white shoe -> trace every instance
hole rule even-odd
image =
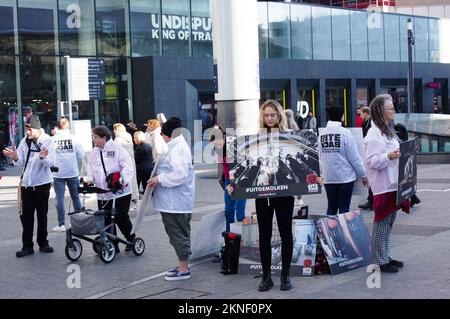
[[[52,229],[54,232],[65,232],[66,230],[65,225],[60,225],[62,226],[57,226]]]

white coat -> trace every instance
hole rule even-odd
[[[94,147],[89,156],[88,162],[87,175],[85,179],[86,182],[91,181],[98,187],[105,190],[109,189],[107,185],[106,178],[102,164],[100,154],[101,151],[102,153],[107,176],[108,175],[114,172],[120,172],[126,186],[114,197],[119,198],[131,194],[132,190],[131,181],[135,172],[132,160],[126,149],[121,145],[110,139],[105,144],[103,148]],[[100,200],[107,200],[112,199],[115,195],[111,192],[102,194],[98,194],[97,197]]]
[[[156,174],[159,180],[159,185],[154,189],[153,204],[156,211],[168,213],[191,213],[194,207],[195,193],[195,176],[192,161],[191,151],[183,136],[178,136],[167,143],[168,148],[168,152],[160,157],[156,170]]]

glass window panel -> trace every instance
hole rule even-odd
[[[292,46],[292,59],[312,59],[312,51],[311,10],[311,6],[291,5],[291,24]]]
[[[332,60],[331,35],[331,12],[330,8],[320,7],[312,7],[312,13],[313,47],[313,58],[316,60]]]
[[[439,38],[439,20],[435,19],[429,19],[429,48],[430,62],[434,62],[436,63],[440,62],[440,56],[439,45],[440,47]]]
[[[289,5],[282,4],[269,2],[268,12],[269,28],[269,58],[277,58],[290,59],[290,30]]]
[[[348,10],[332,9],[332,31],[333,53],[333,60],[350,60],[350,27],[349,12]]]
[[[383,20],[383,15],[377,12],[369,12],[367,21],[368,29],[368,37],[369,61],[384,61],[384,43]]]
[[[20,61],[21,82],[22,90],[22,108],[31,108],[33,113],[38,115],[42,126],[48,134],[52,125],[56,124],[57,105],[56,61],[57,57],[39,56],[21,56]]]
[[[268,56],[268,27],[267,6],[267,2],[259,2],[257,3],[258,13],[258,26],[259,48],[259,58],[267,58]]]
[[[15,4],[15,0],[0,0],[0,54],[14,54],[14,16],[13,18]]]
[[[192,33],[191,37],[192,45],[192,52],[193,56],[202,57],[212,57],[212,23],[210,15],[210,0],[197,0],[191,2],[191,6],[192,15],[191,19]]]
[[[449,19],[450,17],[450,5],[446,5],[445,8],[445,18]]]
[[[368,53],[367,30],[367,13],[364,11],[350,11],[351,31],[351,60],[368,61]]]
[[[127,43],[129,36],[129,27],[128,18],[129,20],[128,4],[128,0],[96,0],[96,19],[97,41],[97,55],[116,56],[122,56],[129,55],[129,43]]]
[[[91,120],[92,127],[96,127],[95,118],[95,113],[94,100],[84,101],[80,101],[76,100],[72,102],[72,116],[73,120]],[[65,60],[63,56],[60,59],[61,80],[62,84],[61,86],[62,96],[64,97],[66,96],[65,85]]]
[[[28,0],[18,0],[18,20],[19,32],[20,54],[55,55],[55,26],[57,25],[56,20],[56,0],[44,0],[40,1]]]
[[[160,0],[130,0],[131,22],[131,38],[132,56],[135,57],[160,55]]]
[[[393,61],[395,62],[400,61],[400,44],[399,21],[399,16],[390,14],[384,14],[384,19],[385,41],[385,61]]]
[[[407,24],[407,19],[411,17],[405,16],[400,16],[400,44],[401,62],[408,62],[408,43]],[[413,51],[413,56],[414,54],[414,49]]]
[[[16,78],[14,56],[0,56],[0,151],[4,147],[13,145],[18,147],[19,141],[19,135],[17,102],[16,89]]]
[[[67,55],[84,56],[88,55],[95,56],[95,33],[94,2],[91,0],[59,0],[59,42],[61,55]]]
[[[414,35],[415,45],[414,43],[415,51],[415,62],[429,62],[428,53],[428,18],[420,18],[414,17]]]
[[[110,127],[115,123],[120,122],[124,123],[129,119],[128,112],[128,87],[131,76],[130,75],[129,64],[126,58],[105,58],[106,101],[99,101],[99,124]]]
[[[163,51],[163,55],[170,56],[190,56],[189,45],[190,34],[189,17],[190,13],[189,0],[162,0],[162,31]]]

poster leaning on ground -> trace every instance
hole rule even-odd
[[[398,185],[397,196],[397,204],[398,204],[409,198],[416,193],[417,189],[417,138],[414,138],[407,141],[400,143],[400,151],[401,155],[399,159]]]
[[[230,176],[234,190],[232,199],[271,197],[320,193],[321,189],[317,179],[320,174],[318,155],[318,136],[313,130],[303,130],[281,133],[261,134],[227,138],[227,161],[230,165]]]
[[[293,219],[293,252],[290,273],[291,276],[313,276],[314,272],[316,249],[317,242],[316,239],[316,229],[313,221],[305,219]],[[247,274],[258,275],[262,273],[259,250],[259,235],[256,215],[252,214],[251,216],[247,216],[242,225],[241,244],[238,270],[239,274]],[[275,217],[274,219],[271,244],[272,250],[272,262],[271,269],[273,274],[280,275],[282,267],[281,248],[281,241]]]
[[[370,249],[371,241],[369,233],[364,223],[364,219],[359,210],[346,213],[320,218],[316,221],[316,229],[321,246],[324,251],[331,270],[332,274],[337,274],[371,264],[371,253]]]

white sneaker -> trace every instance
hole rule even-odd
[[[60,225],[62,226],[57,226],[52,229],[54,232],[65,232],[66,230],[65,225]]]

